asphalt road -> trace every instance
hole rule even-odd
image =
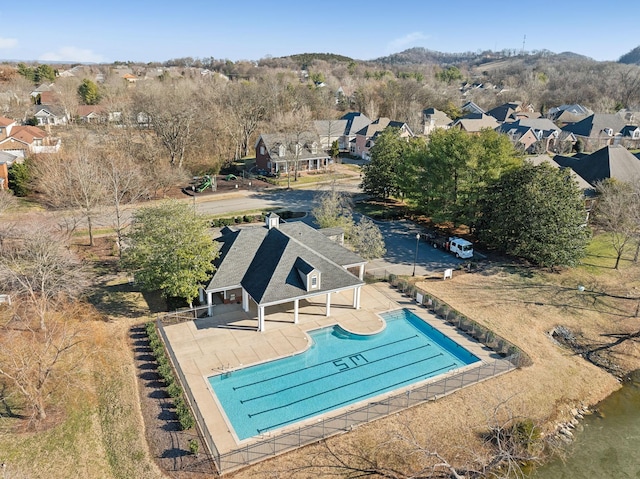
[[[368,272],[382,275],[390,273],[408,275],[413,274],[415,261],[415,274],[421,276],[442,273],[448,268],[455,268],[463,261],[451,254],[436,248],[421,240],[417,243],[416,234],[422,231],[418,226],[408,221],[392,221],[390,222],[376,222],[382,233],[387,251],[383,258],[369,262],[366,268]],[[244,195],[240,198],[220,199],[197,204],[198,212],[210,214],[220,214],[273,207],[284,208],[294,211],[312,211],[317,195],[329,187],[325,185],[307,189],[279,190],[256,192],[238,192]],[[360,193],[357,185],[341,183],[338,187],[351,193]],[[313,225],[313,219],[308,217],[300,220]]]

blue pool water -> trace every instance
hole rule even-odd
[[[382,332],[372,335],[357,335],[349,333],[338,326],[324,328],[310,332],[312,346],[303,353],[207,378],[240,441],[248,438],[410,385],[478,361],[477,357],[426,323],[407,309],[382,314],[387,326]]]

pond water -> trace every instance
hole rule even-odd
[[[564,463],[558,460],[544,466],[531,475],[529,479],[605,479],[640,478],[640,371],[636,371],[632,376],[632,380],[610,396],[597,406],[597,413],[587,416],[581,423],[584,429],[580,432],[574,432],[575,440],[570,449],[570,455]]]

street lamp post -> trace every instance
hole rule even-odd
[[[420,235],[418,232],[416,235],[416,244],[414,260],[413,267],[413,271],[412,276],[415,276],[417,259],[418,254],[418,250]]]

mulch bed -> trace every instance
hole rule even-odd
[[[145,433],[151,455],[162,470],[166,473],[168,477],[180,479],[194,479],[209,478],[217,475],[213,463],[204,452],[205,448],[195,428],[186,431],[182,431],[175,411],[175,407],[172,400],[166,391],[165,383],[157,372],[157,363],[150,347],[144,325],[139,325],[131,328],[129,335],[134,356],[134,363],[136,368],[142,415],[145,423]],[[196,456],[189,451],[189,440],[198,440],[200,453]]]

